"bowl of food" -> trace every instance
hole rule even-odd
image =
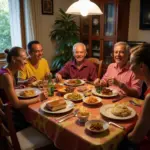
[[[85,125],[86,129],[92,132],[99,133],[104,131],[108,129],[109,128],[109,124],[106,122],[102,120],[91,120],[87,121]]]
[[[84,123],[88,120],[89,114],[88,110],[86,108],[82,107],[81,107],[78,112],[77,115],[79,122]]]

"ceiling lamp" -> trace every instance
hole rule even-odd
[[[80,15],[84,16],[91,15],[99,15],[103,14],[99,7],[94,3],[89,0],[78,0],[78,1],[73,3],[67,10],[66,13],[69,14]]]

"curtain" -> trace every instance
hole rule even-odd
[[[29,41],[37,39],[37,33],[38,25],[36,23],[37,16],[36,11],[37,0],[24,0],[24,8],[25,18],[25,22],[26,38],[26,42],[28,43]]]
[[[9,3],[10,19],[11,36],[12,47],[13,46],[18,46],[22,47],[22,43],[21,32],[20,12],[20,5],[19,0],[10,0],[8,1]]]

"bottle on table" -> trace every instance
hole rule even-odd
[[[52,81],[52,77],[53,76],[49,75],[48,84],[48,94],[49,96],[53,96],[54,94],[54,85]]]

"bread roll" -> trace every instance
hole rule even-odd
[[[55,111],[62,109],[66,107],[66,102],[63,98],[61,99],[54,100],[46,104],[46,107],[48,110]]]

